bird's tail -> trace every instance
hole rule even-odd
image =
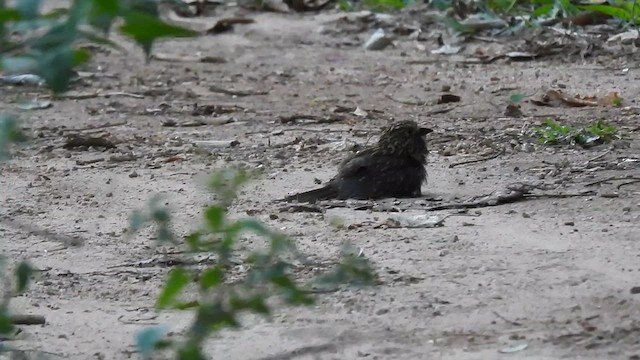
[[[335,198],[339,195],[335,186],[328,185],[323,187],[316,189],[292,195],[285,197],[282,201],[291,202],[289,201],[308,202],[313,203],[319,200],[326,200]]]

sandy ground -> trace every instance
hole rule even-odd
[[[559,82],[571,94],[602,95],[615,90],[633,107],[640,91],[636,85],[640,72],[633,56],[555,57],[533,61],[466,65],[452,57],[430,55],[439,27],[422,42],[403,36],[384,51],[365,51],[360,46],[376,26],[365,22],[363,33],[338,27],[335,14],[288,15],[248,13],[257,23],[238,26],[233,33],[164,42],[155,49],[161,53],[223,57],[227,63],[153,62],[146,67],[139,52],[121,53],[93,49],[95,58],[73,92],[118,91],[143,95],[54,100],[50,109],[21,112],[23,125],[34,140],[14,150],[14,158],[0,167],[0,217],[84,241],[76,247],[2,222],[0,252],[13,260],[27,259],[39,270],[28,293],[11,302],[15,312],[45,315],[45,326],[24,326],[15,340],[6,342],[34,358],[41,352],[53,359],[136,359],[134,332],[152,324],[166,324],[178,335],[189,323],[190,315],[174,312],[155,314],[153,304],[168,266],[140,264],[172,249],[156,249],[150,230],[131,238],[125,236],[129,214],[159,192],[173,212],[178,234],[199,226],[201,208],[214,198],[203,185],[207,174],[224,166],[243,165],[262,169],[264,175],[244,189],[232,210],[235,217],[250,214],[295,238],[301,250],[320,260],[333,261],[344,243],[353,242],[374,262],[384,284],[375,288],[323,294],[312,309],[278,309],[272,322],[248,316],[242,330],[225,332],[210,341],[206,350],[216,358],[235,359],[638,359],[640,355],[640,296],[629,291],[640,284],[640,184],[621,185],[625,180],[589,184],[606,178],[640,176],[638,117],[632,108],[544,108],[523,102],[524,118],[505,118],[502,112],[512,93],[541,94],[541,89]],[[274,199],[316,186],[314,179],[329,180],[337,164],[354,146],[374,142],[380,128],[397,119],[412,119],[435,130],[429,137],[431,151],[426,199],[415,199],[403,216],[423,215],[425,206],[464,201],[520,181],[549,187],[536,193],[581,195],[573,197],[542,197],[518,203],[470,210],[463,215],[452,209],[433,213],[447,216],[442,227],[425,229],[378,227],[396,213],[337,208],[318,213],[281,212]],[[587,149],[572,146],[542,147],[530,133],[546,115],[579,125],[604,119],[625,134],[627,139]],[[63,149],[66,134],[106,134],[117,142],[117,149]],[[190,115],[195,104],[241,107],[227,114],[202,116]],[[20,89],[3,89],[0,111],[14,111]],[[339,121],[324,123],[314,120],[283,123],[280,118],[297,114],[317,115],[320,119],[343,116]],[[230,90],[263,91],[267,94],[236,97],[210,90],[211,85]],[[458,103],[435,105],[445,86],[463,99]],[[212,140],[240,142],[232,147],[205,147],[193,143]],[[364,109],[369,117],[332,112],[336,106]],[[453,163],[480,158],[504,150],[497,158],[450,168]],[[349,226],[337,230],[331,223],[336,216]],[[399,98],[427,101],[424,105],[403,104]],[[498,45],[477,41],[468,46],[482,48]],[[31,98],[45,94],[38,89],[26,89]],[[126,161],[111,161],[124,155],[133,155]],[[202,126],[180,126],[202,120]]]

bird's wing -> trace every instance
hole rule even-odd
[[[372,163],[371,155],[365,154],[363,155],[359,154],[359,156],[355,156],[351,158],[344,161],[335,179],[349,178],[363,176],[367,174]]]

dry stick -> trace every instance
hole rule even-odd
[[[616,187],[618,190],[622,188],[624,186],[633,184],[638,183],[640,183],[640,179],[637,178],[632,181],[620,184]]]
[[[618,177],[614,176],[615,177],[611,177],[591,182],[584,185],[585,187],[592,186],[603,183],[611,181],[620,180],[637,180],[638,178],[631,176],[622,177]]]
[[[605,156],[612,151],[612,149],[608,149],[603,153],[592,158],[588,160],[584,163],[585,165],[591,162],[599,159]]]
[[[578,197],[591,196],[595,195],[595,192],[591,192],[582,194],[526,194],[515,192],[508,196],[497,198],[494,203],[488,200],[493,200],[494,198],[487,200],[482,200],[473,202],[461,203],[445,204],[432,207],[426,209],[422,208],[420,210],[429,212],[434,211],[458,209],[470,209],[490,207],[523,201],[528,199],[543,198],[565,198]]]
[[[243,96],[261,95],[265,95],[268,94],[268,91],[248,91],[230,90],[224,89],[219,87],[215,85],[211,85],[209,88],[209,91],[226,94],[229,95],[242,97]]]
[[[45,317],[41,315],[33,315],[19,314],[11,315],[10,318],[11,323],[15,325],[41,325],[46,323]]]
[[[80,166],[93,164],[96,163],[100,162],[105,161],[105,158],[101,157],[99,158],[92,159],[86,160],[78,160],[76,161],[76,165],[80,165]]]
[[[522,324],[518,322],[511,320],[508,319],[503,316],[496,311],[492,311],[494,315],[501,319],[502,320],[512,325],[517,326],[522,326]]]
[[[43,98],[68,99],[78,100],[87,99],[101,97],[122,96],[127,97],[131,97],[141,99],[145,97],[142,95],[130,93],[119,91],[113,91],[115,92],[98,93],[100,92],[84,93],[71,93],[61,94],[53,96],[54,95],[47,95]]]
[[[499,151],[489,156],[483,158],[455,163],[449,165],[449,168],[457,167],[457,166],[475,163],[486,161],[494,159],[498,157],[504,153],[504,149]]]

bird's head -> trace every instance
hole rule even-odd
[[[416,122],[407,120],[408,121],[400,121],[393,124],[385,130],[380,137],[377,146],[378,150],[391,155],[406,156],[410,156],[424,164],[426,163],[426,158],[428,151],[424,136],[434,131],[428,128],[420,127]]]

